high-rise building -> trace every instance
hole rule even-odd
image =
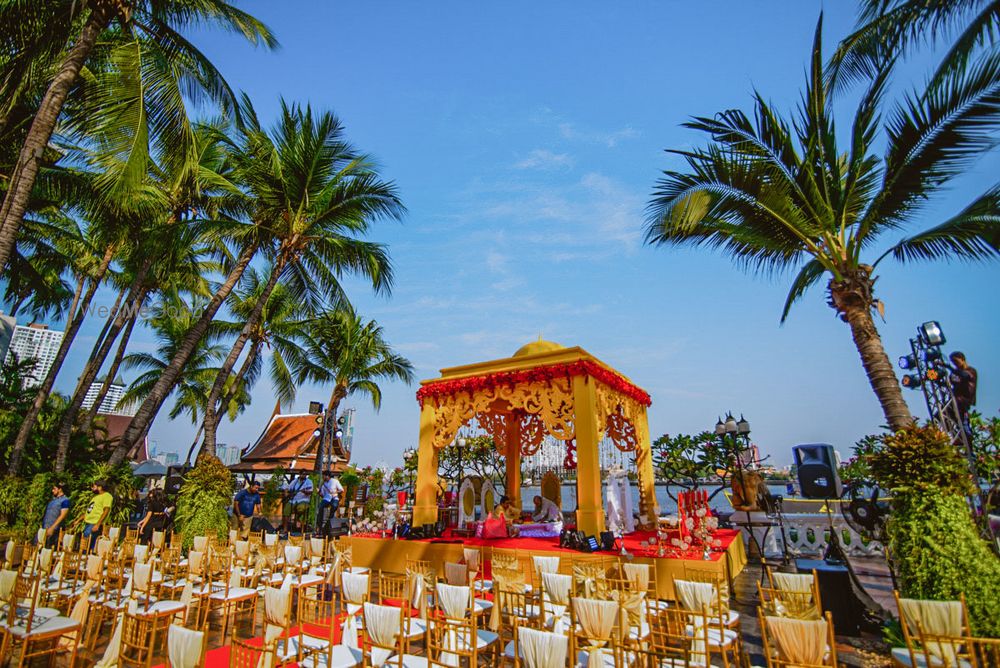
[[[216,449],[216,455],[225,466],[231,466],[240,462],[241,452],[241,448],[238,446],[232,446],[225,444],[217,444]]]
[[[179,457],[177,453],[172,452],[168,452],[163,455],[163,461],[162,463],[166,466],[172,466],[177,464]]]
[[[51,330],[45,325],[36,323],[32,323],[26,326],[15,326],[5,358],[7,363],[12,363],[15,359],[19,361],[34,360],[34,364],[25,381],[26,387],[36,387],[41,384],[52,365],[64,335],[63,331]]]
[[[126,386],[122,383],[116,381],[111,384],[98,410],[99,413],[109,414],[134,415],[134,409],[124,408],[118,408],[119,401],[124,397],[126,390]],[[104,381],[98,380],[91,384],[86,394],[82,405],[83,409],[90,409],[96,400]]]

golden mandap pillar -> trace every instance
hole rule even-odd
[[[418,449],[418,465],[415,500],[412,523],[414,527],[437,522],[438,511],[437,502],[438,483],[438,453],[434,446],[435,416],[434,402],[427,401],[422,406],[420,420],[420,431]]]

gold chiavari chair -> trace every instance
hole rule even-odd
[[[824,618],[819,620],[806,620],[760,615],[760,625],[764,656],[769,668],[834,668],[838,666],[833,624],[831,615],[828,611]]]
[[[378,571],[378,583],[379,605],[399,607],[404,611],[404,617],[408,618],[405,630],[406,639],[410,644],[424,640],[427,628],[426,620],[420,619],[421,611],[418,607],[413,605],[412,579],[403,574]]]
[[[717,586],[711,582],[689,581],[674,578],[673,583],[674,593],[678,606],[694,614],[701,614],[708,629],[709,645],[709,654],[719,654],[727,666],[730,662],[729,656],[732,655],[732,664],[738,664],[742,648],[741,635],[739,631],[728,628],[720,600],[721,595]]]
[[[205,600],[206,615],[203,619],[207,630],[209,616],[213,609],[222,611],[223,625],[222,637],[225,638],[230,615],[246,614],[252,625],[255,619],[258,596],[255,579],[251,579],[250,586],[242,586],[244,573],[243,568],[232,566],[232,555],[227,553],[212,553],[209,560],[210,570],[206,579],[212,590]]]
[[[139,532],[137,528],[130,528],[126,527],[124,534],[124,541],[134,544],[139,542]]]
[[[730,608],[730,588],[728,580],[725,575],[710,567],[706,567],[697,562],[690,562],[685,559],[682,563],[684,575],[683,579],[688,581],[710,583],[714,585],[718,591],[718,610],[713,609],[712,612],[720,612],[727,627],[738,632],[740,628],[740,614]]]
[[[610,587],[608,579],[608,572],[602,560],[577,560],[572,563],[571,570],[573,581],[573,596],[598,599],[607,598]]]
[[[258,668],[262,666],[275,666],[279,664],[276,654],[276,645],[272,643],[265,645],[258,640],[242,640],[235,638],[231,638],[229,668]]]
[[[432,607],[436,604],[435,593],[435,585],[437,581],[437,572],[429,560],[418,560],[407,557],[405,561],[406,576],[411,577],[416,587],[419,578],[420,595],[424,596],[424,600],[415,606],[424,610],[428,607]]]
[[[504,648],[504,656],[512,660],[514,648],[513,630],[516,624],[522,627],[541,628],[544,622],[541,607],[527,591],[525,583],[526,572],[502,569],[494,572],[493,585],[494,604],[488,627],[499,634],[499,642]]]
[[[894,589],[894,595],[899,613],[900,624],[906,646],[902,648],[892,648],[891,653],[895,665],[909,667],[920,666],[927,653],[920,641],[921,628],[927,636],[956,637],[972,637],[967,606],[964,594],[960,594],[958,600],[940,601],[903,598]]]
[[[579,597],[572,597],[571,602],[571,620],[570,627],[571,651],[575,657],[581,652],[586,654],[588,666],[597,666],[601,668],[622,668],[626,665],[620,625],[621,607],[616,601],[612,601]]]
[[[346,572],[342,574],[341,586],[337,596],[339,604],[338,609],[345,615],[344,634],[350,634],[355,633],[364,628],[364,606],[370,601],[371,585],[371,577],[369,573],[356,573]],[[399,612],[402,614],[402,607]]]
[[[709,642],[707,625],[698,624],[700,616],[679,608],[651,608],[648,616],[649,634],[644,642],[629,649],[635,660],[635,665],[662,668],[702,668],[709,665],[706,652]]]
[[[153,617],[148,616],[137,610],[133,611],[124,610],[121,624],[121,636],[118,663],[119,668],[135,667],[140,668],[150,668],[156,653],[156,646],[157,634],[160,630]]]
[[[75,661],[81,625],[74,619],[59,614],[58,610],[38,607],[37,602],[39,579],[37,574],[32,575],[23,573],[16,574],[7,607],[6,629],[10,636],[8,643],[8,653],[0,656],[18,656],[14,665],[18,668],[34,663],[37,659],[47,656],[51,659],[60,649],[60,640],[65,638],[69,646],[69,666]],[[20,644],[20,654],[16,651]]]
[[[1000,638],[985,638],[961,635],[940,635],[926,632],[918,620],[916,624],[922,650],[918,657],[919,665],[928,666],[939,666],[943,668],[992,668],[1000,665]]]
[[[428,665],[426,657],[419,657],[407,653],[408,646],[405,637],[405,624],[404,611],[399,608],[366,602],[363,608],[364,624],[366,631],[366,641],[363,646],[362,665],[366,667],[375,666],[406,668]]]
[[[765,614],[771,616],[808,620],[815,620],[822,619],[822,612],[818,603],[818,590],[813,590],[815,584],[811,585],[804,591],[794,591],[764,587],[757,581],[758,598],[760,607],[764,610]]]
[[[360,664],[362,660],[362,651],[335,642],[335,633],[339,626],[339,620],[336,614],[335,601],[325,599],[321,596],[312,596],[302,591],[298,597],[298,635],[295,640],[296,660],[300,665],[321,665],[325,668],[349,668]]]

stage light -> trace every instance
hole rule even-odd
[[[939,347],[935,347],[933,348],[925,349],[923,352],[923,357],[924,361],[928,363],[932,363],[941,359],[942,359],[942,353]]]
[[[926,381],[938,381],[941,377],[938,371],[933,368],[929,368],[926,373]]]
[[[898,358],[898,364],[899,368],[906,370],[912,369],[916,368],[917,364],[916,357],[912,354],[908,355],[902,356]]]
[[[340,440],[343,436],[343,432],[340,428],[335,431],[335,437]]]
[[[317,438],[321,437],[322,433],[322,431],[318,429],[316,430],[314,430],[313,435],[316,439]]]
[[[346,423],[346,416],[342,415],[337,420],[337,424],[343,427]]]
[[[922,324],[919,329],[920,336],[926,345],[933,346],[940,346],[945,344],[946,339],[940,326],[937,321],[929,321]]]
[[[323,403],[315,401],[309,401],[309,408],[308,412],[311,414],[319,414],[323,412]]]
[[[920,376],[916,374],[907,374],[902,377],[901,382],[902,386],[911,389],[916,389],[920,387],[922,383]]]

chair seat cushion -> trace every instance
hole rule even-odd
[[[30,637],[60,633],[68,633],[80,628],[80,623],[70,617],[66,617],[59,615],[49,617],[49,618],[42,622],[33,626],[30,633],[26,634],[24,626],[7,626],[9,633],[18,638]]]
[[[332,654],[329,649],[312,654],[302,660],[298,665],[304,668],[350,668],[362,664],[362,651],[342,645],[334,645],[332,648]]]
[[[225,600],[229,601],[236,600],[242,600],[256,597],[258,594],[257,590],[243,587],[231,587],[227,593],[224,589],[212,593],[209,598],[212,600]]]
[[[891,655],[894,661],[903,666],[910,668],[928,668],[941,667],[946,666],[944,662],[936,657],[932,656],[929,666],[924,652],[920,650],[914,650],[915,665],[911,660],[909,650],[905,647],[895,647],[891,649]],[[954,668],[971,668],[972,664],[967,659],[959,658],[959,664]]]

